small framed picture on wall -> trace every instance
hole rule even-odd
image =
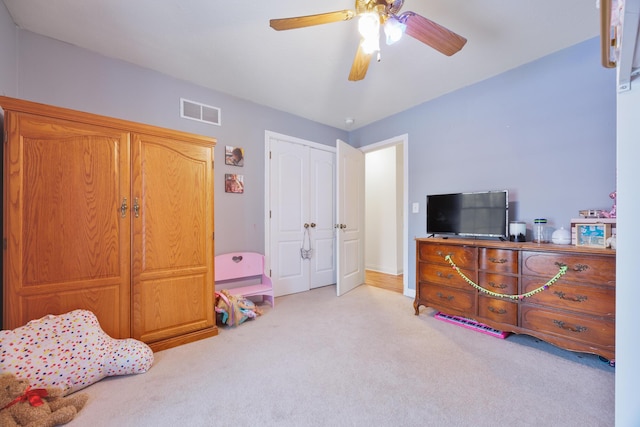
[[[225,148],[225,164],[228,165],[243,167],[244,163],[244,149],[239,147],[227,146]]]
[[[225,174],[225,193],[235,193],[242,194],[244,191],[244,179],[243,175],[233,174]]]

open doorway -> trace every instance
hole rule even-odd
[[[362,150],[365,154],[365,258],[366,283],[392,290],[400,291],[410,297],[406,277],[408,258],[408,172],[408,137],[406,134],[363,147]]]

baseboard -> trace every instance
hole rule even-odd
[[[393,271],[383,268],[375,266],[365,266],[365,270],[374,272],[396,276],[402,275],[403,273],[401,269],[398,273],[398,271]]]

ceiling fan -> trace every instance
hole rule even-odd
[[[279,31],[350,20],[358,15],[359,19],[358,26],[361,38],[349,75],[349,80],[356,81],[364,79],[373,53],[377,52],[379,57],[379,51],[380,27],[382,26],[386,36],[387,44],[391,44],[399,39],[405,33],[444,54],[450,56],[462,49],[467,40],[463,37],[432,21],[414,12],[408,11],[398,14],[405,0],[355,0],[355,10],[344,10],[313,15],[270,20],[270,26],[274,29]]]

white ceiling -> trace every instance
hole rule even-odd
[[[372,61],[365,80],[353,83],[347,79],[359,39],[356,20],[279,32],[269,28],[269,19],[307,15],[354,8],[354,0],[326,0],[314,2],[295,0],[230,0],[3,0],[17,25],[21,28],[148,68],[206,87],[338,128],[352,130],[593,37],[599,34],[599,13],[595,0],[406,0],[401,11],[414,11],[467,38],[468,42],[460,52],[449,58],[408,36],[392,46],[381,45],[381,62]],[[346,117],[356,120],[352,126],[345,125]]]

